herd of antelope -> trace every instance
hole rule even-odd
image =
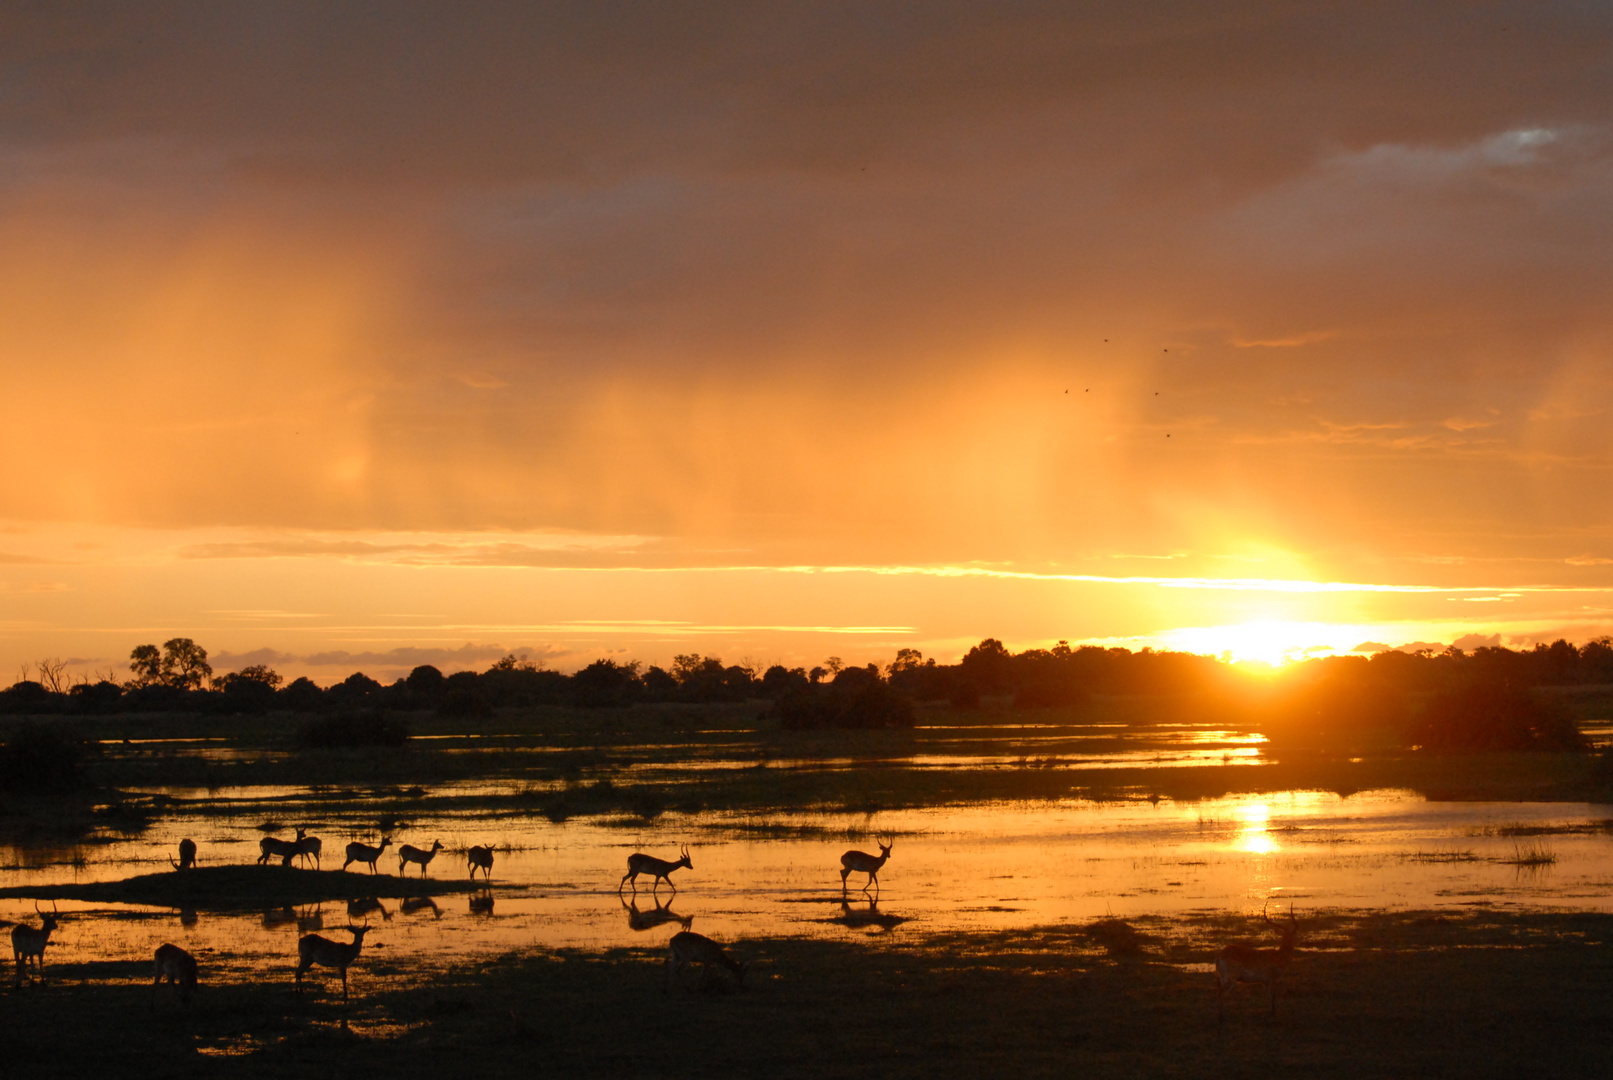
[[[643,930],[672,921],[683,927],[671,937],[665,962],[668,983],[683,982],[683,972],[692,964],[702,967],[702,986],[718,971],[727,970],[742,988],[749,965],[730,956],[721,944],[690,929],[694,917],[678,916],[660,901],[658,891],[663,881],[676,893],[671,874],[678,869],[694,869],[689,849],[682,845],[677,860],[666,860],[640,852],[630,854],[617,896],[631,884],[634,900],[622,899],[632,930]],[[1292,960],[1299,926],[1291,904],[1286,926],[1262,910],[1262,919],[1280,933],[1278,948],[1260,948],[1244,941],[1226,945],[1215,957],[1218,1023],[1225,1023],[1225,995],[1238,983],[1266,984],[1272,1017],[1276,1017],[1278,983]],[[304,975],[315,965],[334,969],[341,977],[344,1002],[348,997],[347,971],[358,959],[368,932],[368,911],[380,910],[384,918],[391,918],[378,900],[349,902],[348,917],[365,916],[365,925],[348,925],[351,942],[335,941],[313,932],[300,936],[294,986],[300,994]],[[16,925],[11,932],[17,984],[21,984],[31,959],[37,981],[44,982],[43,954],[62,918],[58,910],[44,911],[34,902],[42,926]],[[151,1001],[154,1009],[159,989],[165,981],[176,989],[182,1006],[188,1004],[198,985],[198,965],[193,955],[177,945],[165,942],[156,949]],[[861,892],[878,897],[878,874],[891,857],[894,837],[877,837],[878,856],[852,849],[840,856],[843,906],[852,873],[868,875]],[[259,866],[276,856],[286,868],[298,857],[319,866],[322,842],[299,827],[292,841],[266,837],[260,841]],[[392,840],[384,835],[378,846],[349,842],[342,870],[357,862],[377,873],[377,862]],[[427,850],[405,844],[398,848],[400,877],[414,863],[423,878],[442,845],[439,839]],[[468,876],[475,882],[478,870],[489,884],[494,861],[493,845],[475,845],[466,850]],[[180,841],[177,861],[169,860],[176,871],[185,871],[197,865],[197,845],[188,838]],[[649,874],[656,907],[646,914],[637,908],[637,879]],[[472,912],[491,913],[491,895],[471,898]],[[441,912],[429,897],[418,904]]]

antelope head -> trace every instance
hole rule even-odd
[[[34,901],[36,912],[41,916],[42,930],[48,933],[58,928],[60,919],[60,915],[55,902],[53,898],[53,912],[45,912],[39,908],[37,899]]]
[[[680,859],[677,863],[692,870],[692,862],[688,846],[685,844],[680,846]]]
[[[881,838],[876,836],[876,844],[880,848],[882,856],[888,858],[894,843],[894,834],[886,838]]]

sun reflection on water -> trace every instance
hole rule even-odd
[[[1251,802],[1238,806],[1235,812],[1239,824],[1231,846],[1232,850],[1264,855],[1276,853],[1280,848],[1268,831],[1271,807],[1265,802]]]

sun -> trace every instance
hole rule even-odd
[[[1317,644],[1334,637],[1334,627],[1316,623],[1275,620],[1256,620],[1243,623],[1209,627],[1185,628],[1171,632],[1166,636],[1171,646],[1185,651],[1218,656],[1231,662],[1265,664],[1273,670],[1312,656],[1329,654],[1337,650],[1333,644]]]

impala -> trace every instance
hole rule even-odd
[[[177,989],[182,1005],[187,1005],[198,985],[198,969],[194,957],[185,950],[175,945],[165,943],[155,950],[155,975],[150,1006],[155,1009],[158,988],[165,979]]]
[[[181,840],[178,846],[179,862],[170,861],[172,866],[177,870],[187,870],[193,867],[196,862],[197,846],[193,840],[187,838]]]
[[[637,908],[636,901],[630,902],[624,899],[622,903],[627,912],[630,929],[637,931],[644,931],[669,922],[679,923],[685,931],[691,927],[694,915],[683,916],[676,913],[669,906],[658,902],[653,910],[643,913]]]
[[[636,894],[636,877],[642,873],[654,874],[654,887],[651,892],[658,890],[659,884],[664,878],[676,893],[676,886],[671,882],[670,873],[681,867],[692,869],[692,862],[687,846],[683,844],[680,848],[680,858],[676,861],[667,861],[642,853],[635,853],[628,857],[628,873],[623,877],[619,886],[619,895],[623,885],[632,882]]]
[[[399,858],[400,876],[404,874],[405,868],[409,863],[418,863],[421,869],[421,876],[425,877],[428,864],[434,859],[435,855],[442,847],[440,840],[436,840],[430,850],[424,850],[405,844],[398,849]]]
[[[1275,949],[1261,949],[1247,943],[1230,943],[1217,955],[1216,964],[1219,1021],[1224,1021],[1224,1002],[1226,993],[1236,982],[1265,983],[1269,989],[1271,1017],[1276,1017],[1276,994],[1278,981],[1289,965],[1295,948],[1297,924],[1291,903],[1290,919],[1287,927],[1271,919],[1263,907],[1262,917],[1266,923],[1278,928],[1281,935],[1279,947]]]
[[[53,899],[53,912],[44,913],[35,901],[36,912],[41,916],[42,926],[39,930],[22,924],[13,928],[11,937],[16,968],[16,982],[20,985],[29,957],[33,958],[39,980],[43,983],[42,964],[44,951],[52,933],[59,926],[59,916]]]
[[[743,986],[749,963],[737,961],[728,955],[721,945],[709,938],[686,929],[674,935],[670,940],[667,963],[669,981],[675,978],[682,982],[681,973],[691,962],[702,965],[703,973],[700,986],[704,988],[714,968],[720,966],[734,973],[739,986]]]
[[[367,863],[374,874],[377,872],[376,864],[381,854],[390,843],[390,837],[383,837],[379,846],[371,846],[355,841],[346,845],[346,860],[341,868],[345,871],[348,865],[354,862]]]
[[[869,879],[862,890],[865,894],[871,886],[877,885],[877,873],[889,859],[894,841],[893,835],[888,843],[876,837],[876,841],[881,853],[878,857],[856,850],[846,852],[841,858],[842,869],[840,873],[844,893],[847,888],[847,877],[852,872],[868,873]]]
[[[295,850],[294,855],[304,860],[311,856],[315,861],[316,869],[321,868],[322,841],[319,837],[302,836],[294,843]]]
[[[298,942],[299,964],[296,974],[296,990],[300,993],[303,974],[315,965],[337,968],[341,976],[345,1001],[348,996],[347,969],[358,957],[362,947],[364,935],[371,929],[367,926],[356,927],[348,926],[354,940],[350,943],[340,943],[316,934],[309,934],[302,937]]]
[[[469,847],[467,854],[469,877],[474,880],[477,869],[483,870],[485,880],[489,880],[494,856],[492,845],[480,846]]]
[[[272,857],[281,857],[283,866],[289,866],[292,858],[297,854],[298,846],[305,838],[305,830],[298,828],[295,841],[285,841],[272,837],[265,837],[260,840],[260,856],[256,864],[263,865]]]

